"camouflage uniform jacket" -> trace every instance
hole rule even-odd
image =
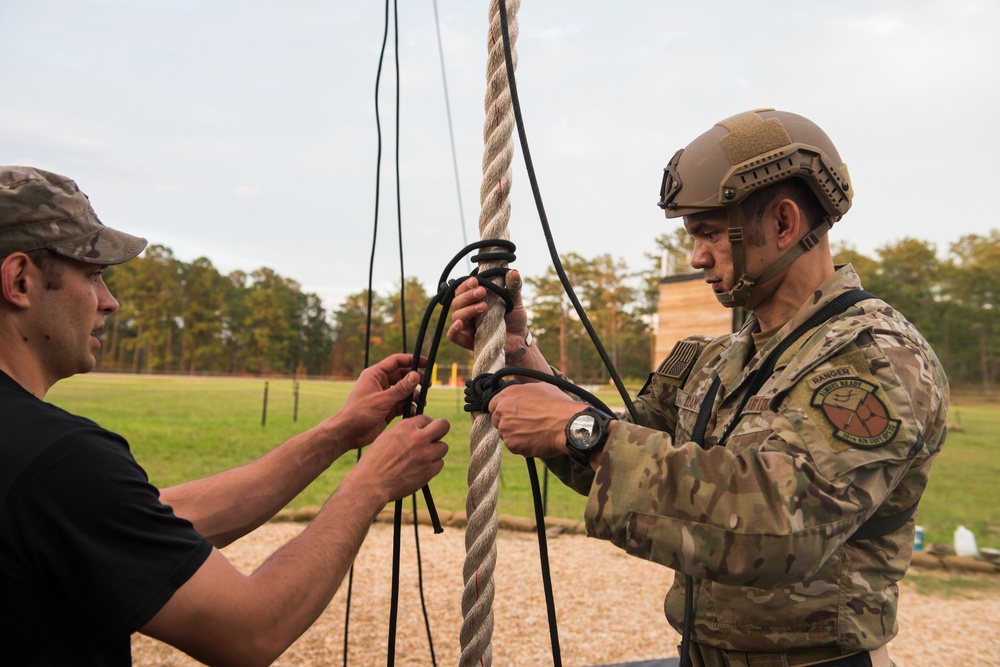
[[[864,300],[799,339],[780,358],[771,377],[745,407],[740,420],[722,447],[716,445],[741,400],[749,374],[781,340],[838,294],[861,286],[857,275],[848,264],[823,283],[810,301],[758,351],[750,335],[759,327],[754,316],[737,335],[689,339],[699,351],[684,380],[665,361],[636,400],[640,425],[614,422],[596,475],[559,457],[545,461],[565,482],[589,496],[585,515],[588,535],[609,540],[633,555],[665,565],[679,573],[665,600],[665,614],[675,630],[683,629],[684,574],[694,577],[694,640],[717,648],[774,653],[802,647],[837,646],[845,650],[875,649],[896,635],[897,581],[904,575],[912,554],[914,521],[880,538],[850,540],[853,533],[871,516],[896,514],[916,504],[927,484],[930,465],[945,439],[948,381],[927,342],[906,319],[881,300]],[[689,439],[703,398],[716,373],[722,379],[702,448]]]

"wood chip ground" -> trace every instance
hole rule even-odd
[[[607,542],[564,533],[548,540],[562,661],[566,667],[586,667],[675,656],[679,637],[667,624],[662,613],[662,598],[672,579],[672,570],[625,555]],[[897,667],[950,666],[1000,666],[1000,600],[995,587],[959,598],[922,595],[905,578],[900,587],[900,633],[888,646]],[[494,609],[493,664],[499,666],[544,666],[552,663],[537,544],[535,534],[502,530],[499,535]],[[356,562],[349,631],[348,665],[362,667],[385,665],[391,585],[392,525],[375,523]],[[465,531],[449,527],[440,536],[421,525],[420,541],[424,588],[437,666],[459,665]],[[413,525],[404,526],[401,555],[401,585],[394,665],[401,667],[424,667],[432,664],[419,594]],[[343,666],[346,581],[319,621],[273,664],[286,667]],[[223,551],[238,568],[249,573],[304,527],[299,523],[269,523]],[[138,634],[133,637],[133,664],[139,667],[187,667],[201,664],[165,645]]]

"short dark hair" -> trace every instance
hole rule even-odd
[[[791,178],[751,193],[740,203],[738,209],[746,243],[751,246],[760,246],[764,241],[759,224],[767,207],[773,202],[782,198],[789,198],[795,201],[801,210],[810,229],[814,229],[824,217],[824,210],[819,201],[806,182],[798,178]]]
[[[48,291],[54,291],[62,288],[63,267],[65,267],[65,263],[62,257],[56,253],[46,248],[43,248],[24,252],[32,263],[41,270],[45,281],[44,287]]]

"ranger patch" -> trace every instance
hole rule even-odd
[[[845,442],[854,447],[865,448],[875,448],[891,442],[899,430],[900,420],[891,418],[884,402],[876,395],[877,385],[855,377],[829,380],[813,393],[811,405],[820,409],[825,417],[835,429],[833,433],[834,437]]]

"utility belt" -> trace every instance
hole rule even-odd
[[[893,667],[885,645],[873,651],[859,651],[846,653],[835,647],[823,647],[798,650],[785,653],[752,653],[719,649],[691,641],[689,654],[692,667]]]

